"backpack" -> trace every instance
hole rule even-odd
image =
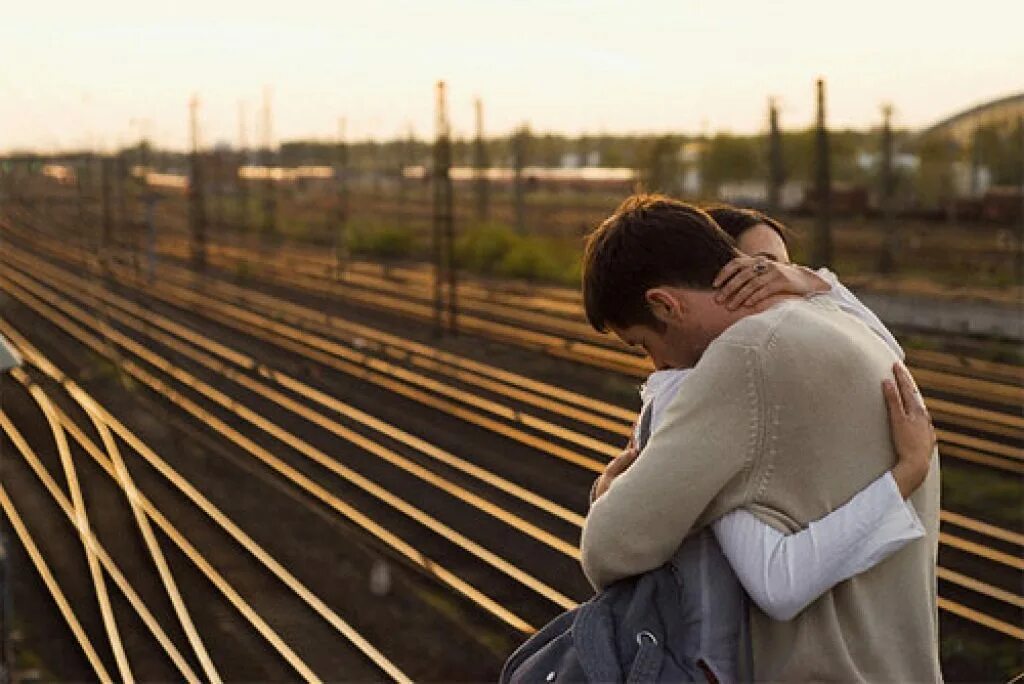
[[[672,645],[682,643],[682,619],[677,608],[680,604],[680,586],[670,563],[647,573],[619,581],[576,608],[561,614],[528,639],[507,659],[500,676],[500,684],[522,684],[562,682],[588,682],[592,683],[689,682],[706,681],[696,663],[673,652]]]

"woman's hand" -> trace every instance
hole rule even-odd
[[[906,499],[921,484],[928,474],[936,442],[936,434],[922,397],[910,374],[902,363],[893,363],[894,379],[883,380],[883,391],[888,409],[892,440],[899,459],[891,471],[902,496]]]
[[[591,503],[595,502],[602,495],[606,492],[616,478],[628,469],[635,461],[640,453],[636,448],[631,438],[626,448],[620,455],[608,463],[604,471],[595,482],[591,492]]]
[[[824,292],[830,290],[830,285],[810,269],[798,265],[778,262],[762,256],[741,256],[735,258],[723,267],[713,282],[713,287],[719,290],[715,298],[717,302],[722,303],[730,310],[735,310],[742,306],[751,307],[773,295],[780,294],[793,294],[804,295],[816,292]]]

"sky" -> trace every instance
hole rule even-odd
[[[334,139],[344,116],[346,138],[359,139],[434,134],[434,83],[445,79],[454,134],[472,135],[474,98],[482,98],[487,135],[503,135],[526,122],[536,132],[584,133],[717,132],[754,133],[765,129],[768,98],[778,100],[782,127],[807,127],[814,119],[814,80],[826,79],[829,122],[835,126],[868,127],[877,124],[883,103],[893,103],[896,125],[916,128],[993,98],[1024,91],[1024,0],[857,0],[698,0],[610,2],[603,0],[427,0],[408,2],[394,0],[253,2],[177,0],[173,2],[12,2],[3,8],[0,35],[0,150],[58,151],[86,147],[109,151],[147,136],[160,146],[184,149],[188,144],[188,102],[196,95],[202,143],[238,143],[241,107],[249,141],[260,136],[259,110],[268,91],[273,110],[272,140]]]

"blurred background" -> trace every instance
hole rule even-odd
[[[941,651],[950,681],[1006,681],[1021,671],[1024,390],[1024,6],[1009,0],[953,4],[869,1],[842,7],[813,2],[522,2],[235,3],[63,3],[5,8],[0,37],[7,58],[0,79],[0,331],[28,362],[3,378],[4,547],[3,676],[13,680],[102,678],[295,679],[494,679],[506,654],[533,629],[588,595],[574,555],[590,482],[625,439],[646,365],[634,353],[586,328],[577,297],[583,237],[635,189],[760,209],[792,228],[794,261],[834,270],[897,335],[929,400],[944,456]],[[251,536],[241,540],[187,492],[191,485]],[[180,545],[155,512],[138,503],[138,492],[197,539]],[[146,454],[160,454],[179,470],[177,485]],[[94,546],[106,537],[115,570]]]

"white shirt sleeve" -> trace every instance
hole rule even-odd
[[[905,353],[895,338],[878,317],[868,308],[844,285],[839,281],[837,276],[827,269],[823,268],[814,272],[829,284],[831,289],[827,292],[819,294],[830,298],[845,312],[859,319],[881,338],[897,355],[901,360],[905,360]]]
[[[873,567],[913,540],[924,537],[924,528],[909,500],[904,501],[891,474],[887,472],[839,508],[795,534],[786,535],[766,524],[747,510],[732,511],[713,523],[715,536],[741,583],[755,603],[771,618],[783,621],[791,619],[833,586]]]

